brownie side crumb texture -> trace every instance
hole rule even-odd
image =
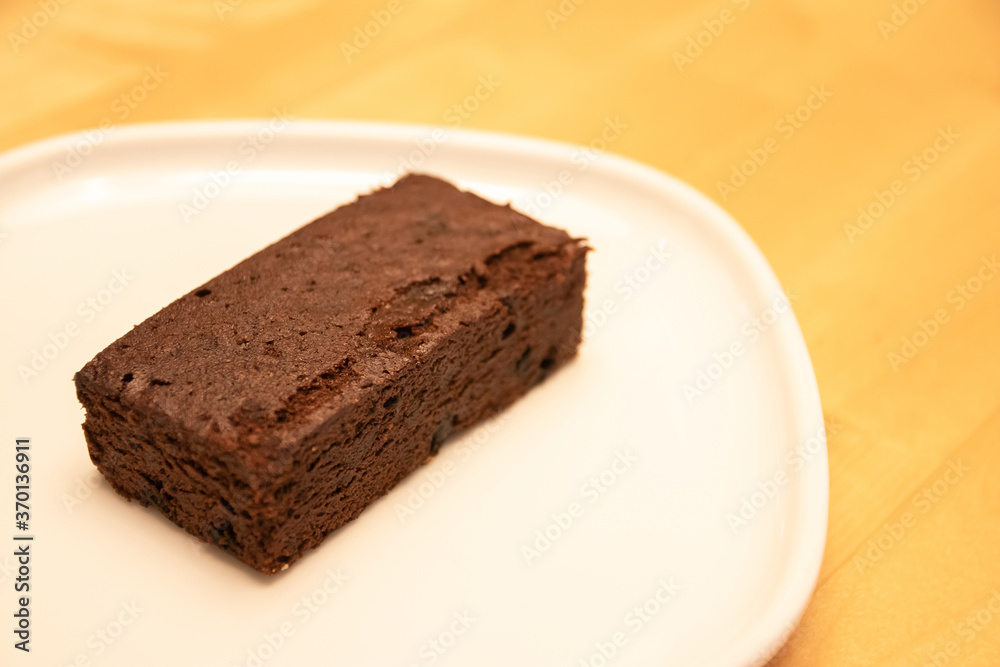
[[[320,218],[167,306],[97,355],[76,376],[78,394],[87,411],[84,430],[92,460],[120,494],[157,507],[176,524],[267,574],[283,569],[348,521],[433,455],[445,439],[506,407],[576,354],[581,329],[586,248],[579,240],[433,178],[413,175]]]

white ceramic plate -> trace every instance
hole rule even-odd
[[[396,125],[265,120],[134,126],[56,138],[0,155],[0,276],[4,323],[0,498],[0,604],[6,637],[0,651],[2,664],[295,666],[572,665],[748,665],[761,663],[779,646],[801,615],[814,586],[823,553],[828,505],[828,472],[821,406],[807,349],[778,282],[753,242],[727,214],[695,190],[649,167],[589,149],[512,136]],[[213,548],[203,546],[154,512],[121,499],[93,471],[83,439],[71,375],[99,350],[170,301],[316,216],[412,168],[439,175],[590,240],[586,341],[579,358],[490,424],[448,444],[438,457],[284,574],[267,579]],[[14,438],[32,438],[31,657],[11,648],[13,497]]]

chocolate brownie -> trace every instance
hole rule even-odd
[[[575,355],[581,331],[586,248],[582,240],[426,175],[407,175],[391,187],[363,196],[303,227],[163,308],[102,351],[74,376],[78,396],[87,413],[83,428],[92,461],[120,495],[155,507],[188,532],[223,549],[259,571],[272,574],[287,567],[433,456],[448,437],[507,407]]]

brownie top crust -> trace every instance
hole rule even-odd
[[[303,227],[168,305],[107,347],[77,373],[77,383],[179,428],[181,438],[217,457],[237,460],[249,473],[286,471],[300,438],[358,398],[358,391],[388,382],[396,371],[416,362],[441,339],[485,309],[504,309],[507,296],[524,284],[551,278],[587,250],[581,241],[428,175],[407,175],[391,187],[363,196]]]

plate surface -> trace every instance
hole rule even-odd
[[[822,410],[810,360],[788,299],[760,252],[736,223],[706,197],[658,171],[597,150],[509,136],[429,127],[274,120],[134,126],[56,138],[0,155],[0,274],[4,320],[0,437],[4,453],[0,500],[12,505],[14,438],[32,438],[31,658],[4,645],[2,663],[27,664],[290,666],[335,665],[749,665],[761,663],[782,644],[808,602],[823,557],[828,503],[828,471]],[[585,339],[579,358],[499,417],[443,447],[439,456],[288,571],[272,579],[258,575],[217,550],[202,545],[152,511],[118,497],[94,471],[86,452],[71,375],[104,346],[174,299],[295,228],[410,169],[432,173],[591,241]],[[0,555],[0,612],[9,619],[15,606],[13,557]],[[12,546],[13,516],[0,539]]]

